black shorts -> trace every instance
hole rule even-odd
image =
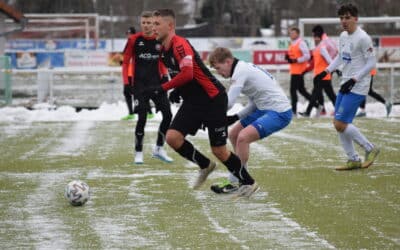
[[[170,104],[168,98],[167,93],[163,92],[165,93],[160,93],[156,95],[147,96],[145,95],[139,94],[135,94],[134,97],[134,101],[135,111],[140,112],[141,110],[145,110],[147,112],[151,109],[150,102],[151,99],[155,105],[156,111],[161,111],[170,110]]]
[[[219,95],[202,106],[194,105],[185,101],[182,104],[175,116],[169,128],[179,131],[185,136],[188,134],[195,135],[198,130],[204,126],[208,128],[209,141],[211,146],[221,146],[226,145],[227,137],[226,115],[227,109],[227,96],[225,92]]]

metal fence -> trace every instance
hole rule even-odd
[[[13,105],[31,106],[37,103],[46,102],[56,106],[67,105],[84,108],[87,107],[94,108],[100,106],[102,102],[114,103],[123,99],[123,86],[120,67],[85,67],[81,68],[63,68],[31,70],[13,70],[13,77],[14,82],[13,91]],[[394,103],[400,104],[400,63],[395,64],[391,63],[381,63],[377,65],[378,72],[374,79],[374,90],[381,94],[384,98]],[[289,97],[290,76],[288,72],[288,65],[260,65],[264,68],[271,72],[276,78]],[[312,72],[305,74],[306,87],[310,92],[313,86],[312,81]],[[339,78],[335,75],[333,78],[333,86],[336,92],[339,88]],[[230,81],[217,76],[227,88]],[[215,71],[212,71],[216,76]]]

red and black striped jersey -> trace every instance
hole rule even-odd
[[[185,38],[175,35],[172,39],[170,49],[163,48],[161,51],[161,56],[160,60],[167,69],[169,74],[172,79],[168,82],[162,85],[162,89],[166,90],[174,88],[178,88],[183,100],[195,104],[203,104],[219,95],[221,92],[225,92],[224,86],[215,78],[204,64],[197,52]]]
[[[132,59],[132,72],[133,84],[140,84],[140,86],[160,85],[159,62],[159,57],[161,48],[161,44],[156,40],[154,36],[147,37],[141,32],[138,33],[134,34],[129,37],[123,53],[124,57],[122,67],[123,80],[125,84],[128,83],[128,71],[129,65]]]

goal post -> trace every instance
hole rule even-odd
[[[340,22],[339,18],[337,17],[330,17],[328,18],[299,18],[298,22],[299,26],[300,34],[304,35],[305,33],[305,25],[308,24],[339,24]],[[381,17],[359,17],[357,22],[361,24],[366,23],[393,23],[400,22],[400,16],[383,16]]]

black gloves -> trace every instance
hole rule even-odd
[[[181,99],[181,97],[179,91],[180,90],[175,89],[171,91],[168,98],[170,99],[168,100],[172,103],[180,103]]]
[[[164,92],[164,91],[161,86],[161,85],[157,86],[151,86],[144,89],[142,93],[145,95],[149,95],[149,96],[153,95],[157,95],[163,92]]]
[[[336,70],[334,71],[340,78],[342,76],[342,72],[340,70]]]
[[[343,94],[345,94],[349,93],[354,86],[356,82],[355,81],[354,79],[350,79],[344,83],[341,87],[339,91]]]
[[[291,59],[288,54],[285,54],[285,60],[289,61],[287,62],[291,64],[292,63],[297,63],[297,59]]]
[[[238,119],[239,121],[239,117],[236,113],[235,115],[231,115],[229,116],[228,114],[227,119],[227,126],[229,126],[236,122]]]
[[[328,73],[326,71],[322,71],[322,72],[317,75],[316,75],[314,79],[317,81],[321,81]]]

